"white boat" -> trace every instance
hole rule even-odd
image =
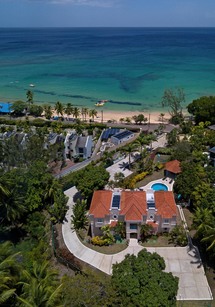
[[[95,105],[95,106],[100,107],[104,105],[104,102],[97,102]]]
[[[28,85],[31,87],[35,87],[35,85],[31,83],[31,84]]]
[[[109,101],[107,100],[100,100],[94,105],[99,107],[102,106],[107,102]]]

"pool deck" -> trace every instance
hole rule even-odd
[[[146,185],[142,187],[138,188],[143,191],[146,191],[152,188],[150,187],[154,184],[158,183],[166,185],[168,189],[168,191],[172,191],[173,189],[174,180],[171,179],[171,178],[168,178],[164,179],[159,179],[152,181]]]

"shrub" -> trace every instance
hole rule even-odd
[[[159,162],[155,164],[155,168],[156,170],[160,170],[164,168],[164,164],[160,162]]]
[[[132,179],[131,180],[129,184],[130,188],[133,189],[135,188],[136,183],[144,179],[148,174],[148,172],[143,172],[137,175]]]
[[[92,238],[91,241],[92,244],[95,245],[101,246],[108,245],[107,239],[103,239],[103,238],[104,237],[96,236]]]

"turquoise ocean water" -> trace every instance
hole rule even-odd
[[[70,102],[76,106],[93,108],[97,100],[106,99],[111,100],[103,107],[108,110],[139,111],[161,111],[161,99],[165,88],[182,87],[186,95],[186,104],[203,95],[215,95],[215,28],[68,28],[12,29],[0,28],[0,101],[13,101],[19,99],[26,100],[26,92],[29,88],[34,91],[34,102],[55,104],[58,100],[64,103]],[[34,88],[29,87],[29,84],[35,84]]]

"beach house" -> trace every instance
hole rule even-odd
[[[87,136],[78,136],[75,131],[71,131],[67,133],[67,134],[64,141],[65,153],[65,158],[69,158],[70,159],[75,157],[79,157],[85,159],[87,159],[91,157],[93,144],[92,136],[91,135]]]
[[[148,224],[152,226],[153,230],[153,233],[169,232],[172,228],[176,226],[177,208],[173,193],[170,191],[156,191],[152,190],[144,191],[116,190],[113,191],[109,190],[100,190],[94,192],[89,211],[90,224],[92,237],[102,235],[101,227],[105,225],[115,226],[117,222],[124,222],[126,229],[126,239],[135,238],[140,240],[140,226],[144,224]]]

